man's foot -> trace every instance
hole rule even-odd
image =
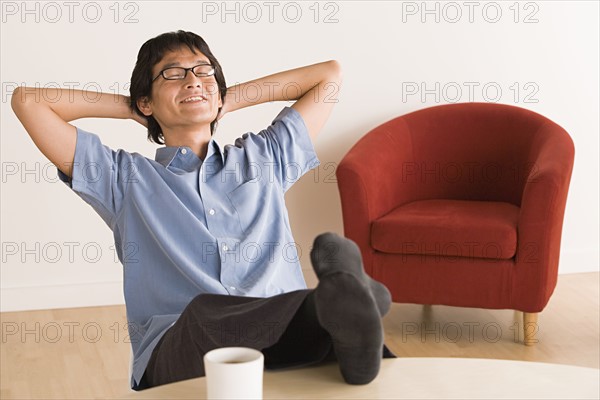
[[[336,234],[327,233],[316,237],[310,259],[319,278],[319,283],[314,292],[315,304],[318,320],[322,327],[328,331],[332,338],[335,353],[339,363],[341,372],[346,382],[350,384],[365,384],[371,382],[378,374],[382,357],[383,339],[383,331],[380,316],[388,310],[390,303],[389,293],[382,284],[383,290],[377,285],[372,285],[374,281],[367,276],[363,269],[360,253],[355,243]],[[377,288],[374,294],[372,287]],[[378,295],[380,301],[375,301]]]
[[[362,280],[368,285],[377,304],[380,316],[386,315],[390,308],[391,304],[391,295],[386,286],[370,277],[365,273],[362,262],[362,257],[359,249],[355,242],[349,239],[340,236],[334,233],[329,232],[320,235],[315,238],[312,250],[310,254],[313,268],[320,279],[329,274],[336,272],[345,272],[350,273]]]

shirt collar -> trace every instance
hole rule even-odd
[[[177,167],[181,168],[181,166],[190,168],[182,168],[187,170],[196,168],[197,164],[202,163],[202,161],[196,154],[192,152],[190,147],[186,146],[164,146],[156,149],[155,160],[167,168],[174,162],[175,158],[179,155],[178,163]],[[224,156],[220,146],[214,138],[211,138],[205,159],[208,160],[213,154],[217,154],[221,161],[224,162]]]

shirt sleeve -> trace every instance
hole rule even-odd
[[[261,147],[266,147],[260,152],[266,152],[274,164],[273,173],[285,192],[306,173],[320,164],[306,126],[302,117],[296,110],[291,107],[286,106],[275,118],[269,127],[261,131],[256,135],[265,140],[251,140],[252,143]]]
[[[114,229],[115,220],[122,207],[124,197],[128,184],[136,179],[135,174],[135,165],[131,154],[120,149],[116,151],[102,144],[98,136],[77,128],[77,138],[71,179],[57,168],[58,177],[96,211],[110,228]]]

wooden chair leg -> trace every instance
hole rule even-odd
[[[538,313],[525,313],[524,311],[523,316],[524,342],[525,346],[531,346],[535,345],[538,341],[536,338],[536,334],[538,331]]]

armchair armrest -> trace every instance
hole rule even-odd
[[[415,191],[406,188],[415,182],[403,179],[404,165],[412,163],[413,157],[411,135],[405,121],[401,116],[370,131],[353,146],[340,162],[336,172],[341,201],[345,236],[355,241],[361,249],[364,265],[367,273],[371,273],[372,264],[371,257],[373,251],[370,245],[370,234],[372,221],[386,214],[399,205],[412,201],[409,195]]]
[[[556,285],[564,214],[574,159],[574,145],[572,139],[564,129],[548,120],[538,131],[533,141],[531,161],[533,166],[524,187],[518,224],[518,246],[516,261],[514,302],[528,307],[524,312],[539,312],[545,307]]]

